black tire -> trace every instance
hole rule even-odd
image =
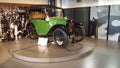
[[[85,32],[84,27],[76,27],[74,30],[73,35],[74,33],[74,41],[79,42],[83,40],[85,36]]]
[[[67,35],[65,31],[63,29],[59,28],[55,29],[55,31],[53,33],[53,39],[55,43],[58,47],[65,48],[66,48],[68,44],[68,40],[69,40]]]
[[[27,27],[28,33],[29,33],[29,37],[32,41],[33,40],[37,39],[37,33],[36,35],[34,27],[30,25],[30,26]]]
[[[31,40],[35,40],[39,37],[35,34],[31,34],[30,37]]]

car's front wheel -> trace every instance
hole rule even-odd
[[[53,33],[53,39],[56,45],[59,47],[65,48],[68,44],[68,37],[66,33],[63,29],[59,28],[55,29],[55,31]]]

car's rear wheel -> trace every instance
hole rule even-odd
[[[73,32],[74,36],[74,41],[79,42],[83,40],[85,36],[85,31],[83,27],[76,27],[74,30],[74,34]]]
[[[68,44],[68,37],[66,33],[63,29],[59,28],[57,30],[56,28],[54,32],[53,33],[53,39],[56,45],[59,47],[65,48]]]
[[[29,27],[28,25],[28,28],[29,38],[33,40],[37,39],[37,33],[36,35],[34,27],[30,25]]]

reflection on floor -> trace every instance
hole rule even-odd
[[[26,41],[26,43],[25,44],[13,45],[9,45],[9,51],[15,58],[20,59],[25,61],[34,62],[59,62],[71,60],[85,56],[86,56],[92,53],[94,49],[95,45],[95,43],[94,45],[91,41],[91,43],[87,41],[84,41],[86,40],[73,44],[71,44],[67,45],[67,48],[61,48],[57,46],[56,45],[51,43],[50,41],[47,46],[48,47],[44,46],[41,46],[36,44],[37,40],[34,42],[32,43],[28,42],[27,44],[27,41],[30,41],[26,39],[21,40],[18,41],[21,43],[22,43],[23,40],[25,41]],[[17,46],[19,47],[14,47]],[[28,47],[23,47],[26,46]],[[15,49],[17,50],[14,50]]]
[[[12,42],[6,43],[4,43],[0,45],[0,68],[119,68],[120,66],[120,43],[111,41],[107,41],[103,40],[92,39],[86,38],[86,39],[82,41],[85,41],[91,42],[94,43],[96,45],[94,50],[93,53],[86,57],[82,58],[80,58],[73,60],[63,62],[53,63],[35,63],[27,62],[13,58],[12,55],[8,54],[12,52],[9,51],[10,46],[16,44]],[[20,43],[16,41],[17,46],[18,45],[21,44],[25,44],[26,42],[27,41],[22,41],[24,42]],[[34,42],[30,40],[29,42],[31,43]],[[20,47],[16,46],[15,47],[16,49],[16,47],[18,48]],[[13,47],[13,50],[17,50],[15,49]],[[22,48],[26,47],[28,46],[25,46]]]

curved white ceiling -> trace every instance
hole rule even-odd
[[[108,5],[115,5],[118,4],[116,5],[120,4],[120,0],[81,0],[81,2],[77,2],[77,0],[61,0],[62,2],[62,8],[70,8],[83,7],[97,6]],[[15,3],[28,4],[48,4],[48,0],[0,0],[1,3]],[[59,0],[57,0],[55,0],[57,1]],[[60,2],[61,1],[59,1],[59,2]]]
[[[84,7],[97,6],[110,5],[115,5],[118,4],[116,5],[120,4],[120,0],[81,0],[81,2],[77,2],[77,0],[62,0],[62,8],[71,8],[80,7]]]

